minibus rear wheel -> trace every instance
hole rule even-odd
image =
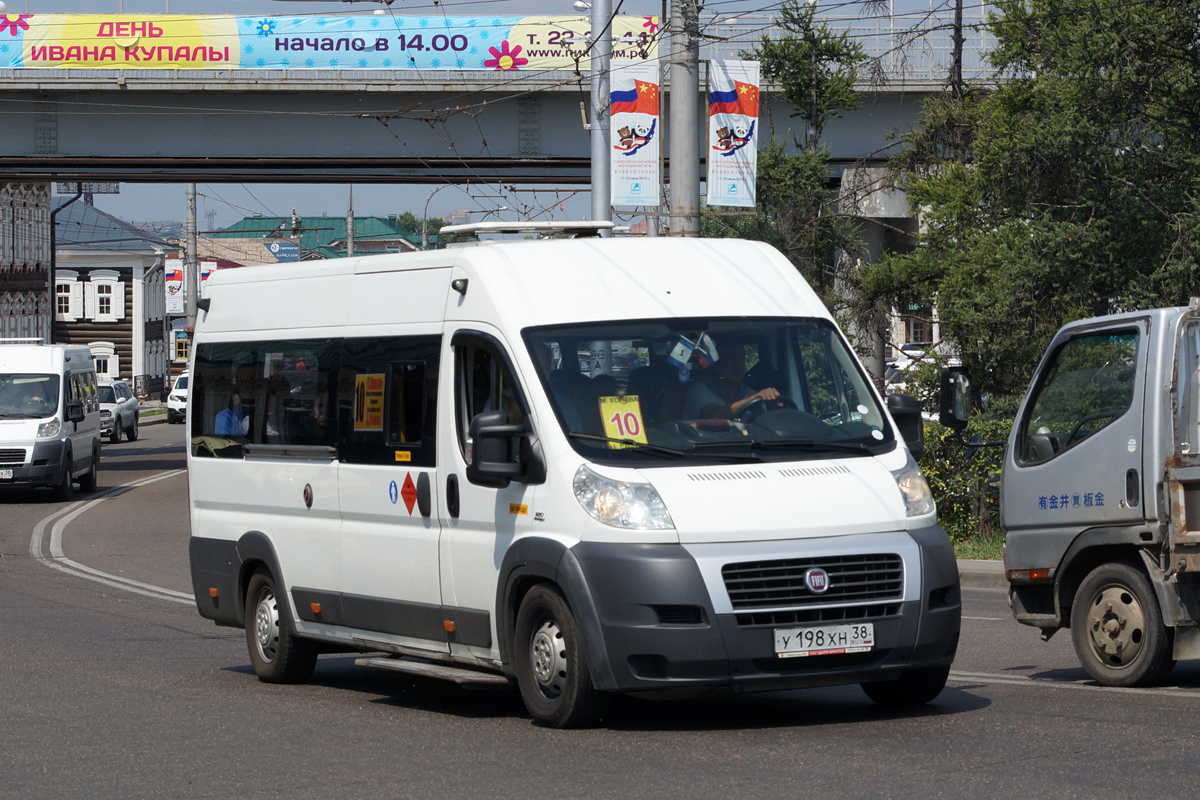
[[[245,631],[249,653],[254,671],[261,681],[271,683],[290,684],[306,682],[314,672],[318,653],[314,643],[296,637],[290,630],[286,598],[280,596],[270,572],[260,568],[250,579],[246,595]]]
[[[537,724],[558,728],[576,728],[596,724],[607,708],[609,697],[596,690],[592,684],[580,630],[566,601],[555,588],[542,584],[534,587],[524,596],[517,614],[514,645],[518,684],[527,709]]]

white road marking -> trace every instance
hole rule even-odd
[[[962,619],[965,620],[992,621],[1001,621],[1005,618],[982,617],[978,616],[963,616]]]
[[[1163,696],[1179,698],[1193,698],[1200,699],[1200,691],[1185,689],[1159,688],[1137,688],[1113,687],[1075,682],[1069,682],[1006,674],[979,673],[951,670],[949,680],[953,682],[968,682],[1020,686],[1035,686],[1041,688],[1110,693],[1125,693],[1146,696]]]
[[[62,534],[68,524],[84,513],[107,499],[118,496],[139,487],[183,474],[185,470],[172,470],[105,490],[88,501],[78,501],[54,512],[37,523],[31,536],[30,551],[32,557],[49,567],[73,576],[82,578],[128,592],[172,602],[190,605],[194,603],[193,595],[114,575],[97,570],[67,558],[62,547]],[[44,553],[45,529],[52,523],[48,556]]]

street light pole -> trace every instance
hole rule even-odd
[[[427,224],[429,203],[436,194],[443,189],[453,185],[448,183],[435,188],[428,197],[424,207],[421,226],[421,250],[428,250],[429,241]]]
[[[591,0],[591,113],[590,138],[591,164],[591,216],[593,221],[611,221],[612,217],[610,160],[611,156],[609,103],[610,93],[610,69],[612,49],[612,0]],[[611,235],[609,231],[601,231],[602,237]]]

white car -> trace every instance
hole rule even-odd
[[[188,393],[189,375],[185,372],[177,377],[168,396],[167,403],[167,423],[172,424],[178,422],[183,422],[186,415],[186,409]]]
[[[112,443],[120,442],[122,431],[130,441],[136,441],[138,437],[139,419],[139,410],[138,401],[125,380],[116,381],[100,381],[98,385],[102,435],[107,435]]]

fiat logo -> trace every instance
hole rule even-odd
[[[827,572],[820,568],[811,568],[804,574],[805,583],[809,590],[815,594],[821,594],[827,591],[829,587],[829,577]]]

